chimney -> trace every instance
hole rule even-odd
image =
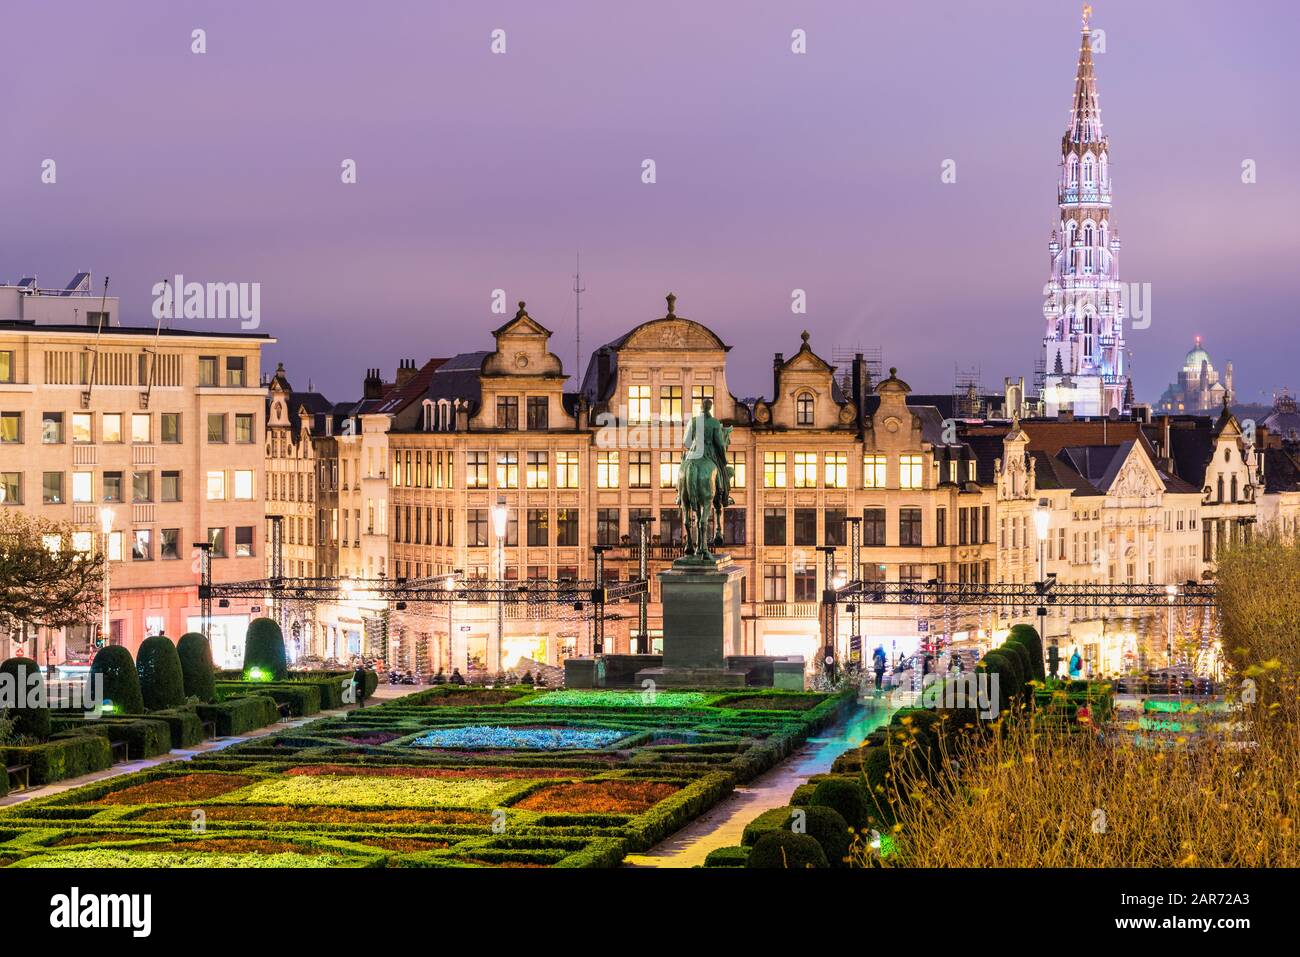
[[[396,375],[396,385],[399,389],[404,386],[415,377],[417,370],[413,359],[404,359],[399,361],[399,366]]]
[[[773,368],[773,402],[778,400],[780,393],[780,370],[784,362],[784,358],[783,353],[774,353]]]
[[[608,388],[611,373],[610,364],[610,354],[608,349],[603,348],[597,351],[596,386],[597,394],[591,398],[598,402],[602,400]]]
[[[856,409],[856,420],[860,428],[866,419],[865,400],[871,389],[869,374],[863,353],[857,353],[852,361],[851,384],[852,393],[851,397]]]
[[[1058,411],[1058,422],[1074,422],[1074,413],[1072,408],[1066,407],[1061,407]]]
[[[377,368],[371,368],[367,370],[366,378],[363,383],[363,397],[366,399],[377,399],[381,397],[383,382],[380,376],[380,370]]]

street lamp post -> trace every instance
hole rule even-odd
[[[115,515],[113,509],[105,507],[100,510],[103,555],[104,559],[101,631],[101,639],[106,646],[110,637],[111,624],[110,617],[110,566],[111,566],[109,541]]]
[[[1038,560],[1039,567],[1038,588],[1040,602],[1037,609],[1039,628],[1039,643],[1045,650],[1046,644],[1046,597],[1047,579],[1045,565],[1045,549],[1050,527],[1050,511],[1041,500],[1034,513],[1034,519],[1038,545]]]
[[[504,635],[504,597],[503,593],[505,574],[505,541],[508,519],[508,511],[504,502],[499,500],[492,510],[492,518],[497,545],[497,586],[498,590],[497,613],[497,637],[496,672],[499,676],[502,672],[502,666]]]
[[[448,575],[445,581],[445,586],[448,592],[447,609],[447,650],[446,654],[447,666],[449,670],[455,670],[454,657],[454,643],[453,616],[454,602],[451,593],[455,588],[457,577],[461,573],[461,569],[454,569],[452,574]]]
[[[1168,665],[1172,671],[1174,662],[1173,643],[1173,607],[1178,591],[1177,585],[1171,583],[1166,585],[1167,609],[1166,615],[1167,627],[1167,651]]]

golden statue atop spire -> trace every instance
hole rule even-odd
[[[1088,30],[1090,18],[1093,12],[1093,8],[1091,4],[1084,4],[1082,12],[1082,20],[1084,31]]]

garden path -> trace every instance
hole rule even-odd
[[[738,787],[724,800],[688,825],[644,853],[628,855],[623,864],[634,867],[691,867],[702,864],[708,853],[718,848],[740,844],[743,828],[763,811],[786,805],[794,790],[813,775],[828,772],[835,758],[850,748],[861,745],[869,733],[887,722],[892,713],[886,697],[873,706],[872,700],[852,711],[842,721],[824,730],[821,736],[809,739],[800,749],[780,764],[744,785]]]

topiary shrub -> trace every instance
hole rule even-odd
[[[1033,665],[1033,675],[1036,681],[1046,681],[1043,643],[1040,635],[1033,626],[1025,624],[1019,624],[1012,627],[1008,641],[1018,641],[1029,654]]]
[[[247,629],[244,660],[244,675],[251,680],[284,680],[287,676],[287,662],[282,631],[274,620],[264,617],[253,620]]]
[[[872,829],[883,830],[892,825],[895,819],[894,800],[897,790],[891,776],[892,762],[888,746],[868,748],[863,761],[862,772],[869,807],[864,829]]]
[[[125,647],[118,645],[109,645],[100,649],[93,659],[90,671],[91,680],[95,681],[95,676],[102,676],[102,693],[106,703],[111,703],[111,713],[124,714],[138,714],[143,712],[144,707],[138,672],[131,654]]]
[[[989,694],[993,695],[992,677],[997,676],[995,709],[1000,714],[1010,709],[1016,696],[1016,689],[1023,687],[1018,662],[996,650],[987,653],[981,660],[977,668],[986,672],[990,677]]]
[[[997,649],[1001,653],[1015,660],[1025,683],[1034,680],[1034,673],[1032,657],[1022,643],[1009,640]],[[1022,696],[1029,690],[1022,687],[1020,692]]]
[[[810,806],[805,808],[787,807],[772,809],[762,814],[745,827],[742,837],[742,846],[752,847],[766,834],[781,830],[808,834],[818,841],[831,867],[843,866],[849,853],[850,837],[848,825],[842,816],[831,808],[823,806]]]
[[[809,807],[817,806],[830,808],[836,811],[849,827],[860,830],[866,827],[873,806],[863,785],[855,778],[845,777],[828,777],[817,784],[809,801]]]
[[[168,637],[159,635],[146,638],[138,649],[136,662],[144,708],[149,711],[162,710],[177,707],[185,702],[185,691],[181,663],[176,647]]]
[[[27,704],[43,705],[38,707],[8,708],[8,715],[12,722],[11,734],[16,737],[26,737],[41,741],[48,739],[50,732],[50,710],[45,699],[44,677],[38,662],[24,657],[13,657],[0,664],[0,673],[11,676],[15,698],[24,698]]]
[[[816,839],[807,834],[799,834],[779,829],[761,837],[749,853],[746,866],[750,868],[826,868],[828,864],[825,853]]]
[[[209,703],[215,700],[215,687],[214,670],[209,642],[202,634],[191,632],[182,636],[177,646],[177,651],[181,666],[184,691],[187,696],[193,697],[203,703]]]

